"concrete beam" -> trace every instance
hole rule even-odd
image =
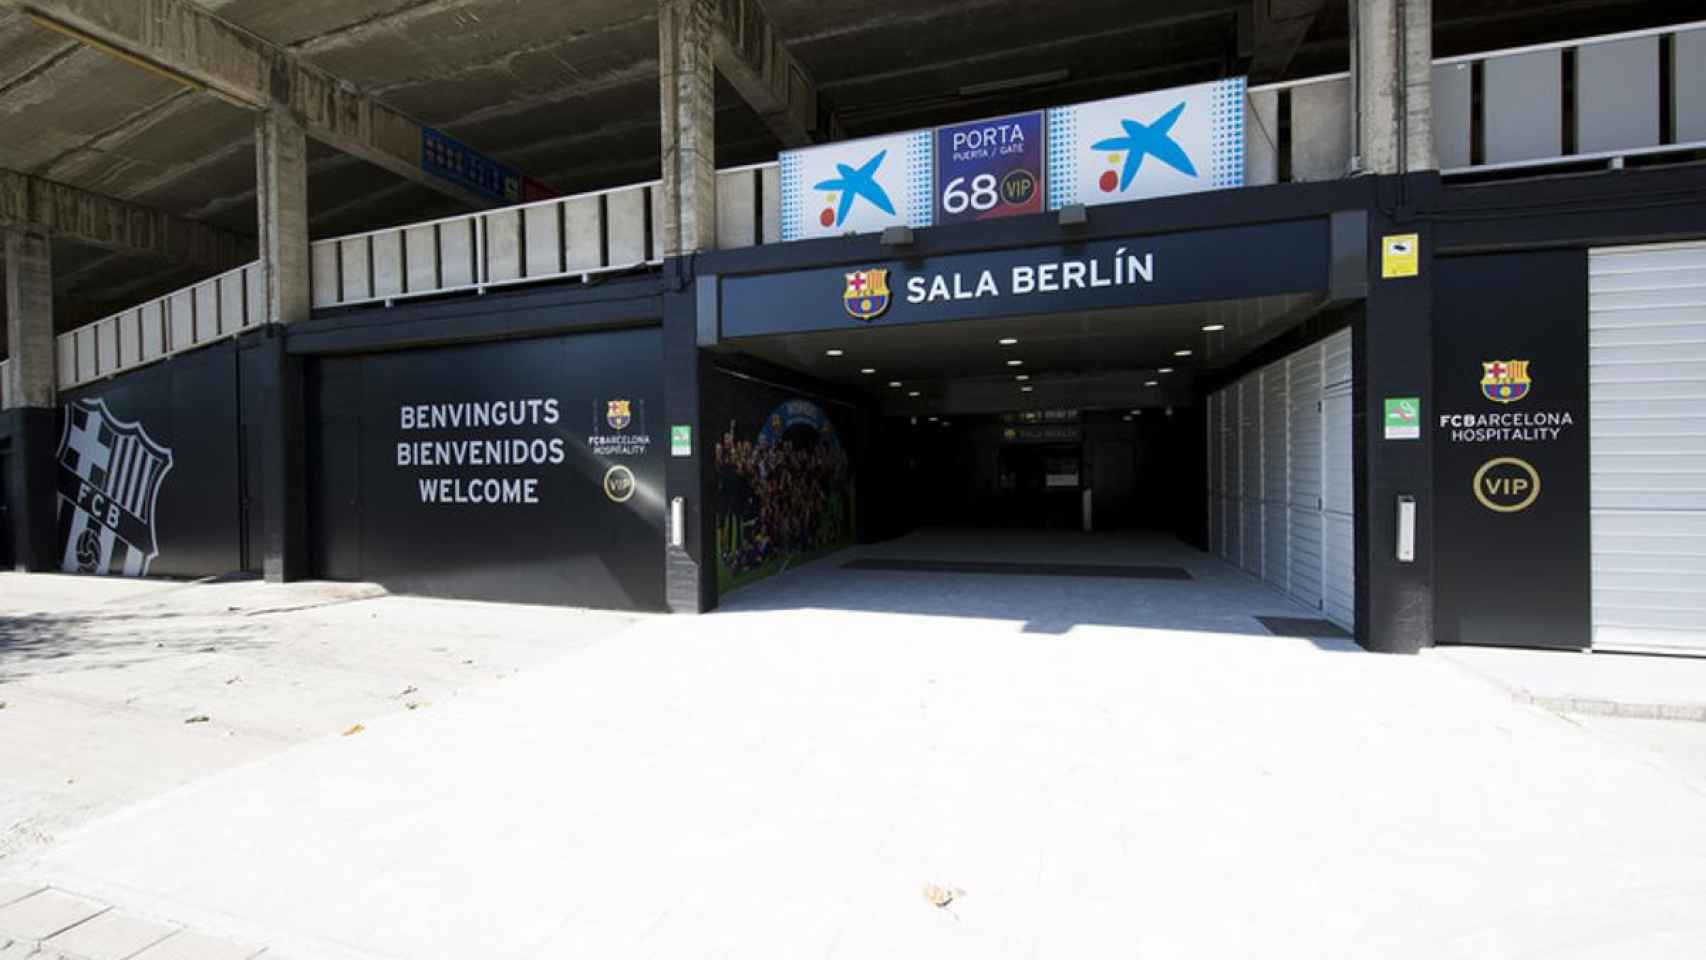
[[[4,228],[5,274],[4,281],[9,362],[5,368],[6,383],[2,392],[9,407],[50,407],[55,404],[57,389],[50,238],[38,231]]]
[[[662,152],[662,255],[677,256],[715,248],[716,234],[715,157],[715,99],[712,49],[716,11],[711,0],[659,0],[660,96]]]
[[[782,44],[759,0],[719,0],[714,49],[715,65],[762,118],[785,147],[798,147],[833,138],[836,131],[820,129],[818,87],[808,72]]]
[[[1373,174],[1398,174],[1438,168],[1432,128],[1432,0],[1353,0],[1352,14],[1353,66],[1352,84],[1355,94],[1357,145],[1362,171]]]
[[[310,257],[307,193],[307,137],[293,114],[279,107],[257,113],[255,147],[257,178],[257,212],[261,237],[262,269],[268,317],[272,322],[287,324],[308,320],[311,312]]]
[[[0,228],[17,228],[40,232],[54,238],[71,240],[128,255],[144,256],[180,263],[212,274],[234,268],[255,259],[254,239],[124,201],[13,171],[0,170]]]
[[[1252,0],[1254,35],[1254,47],[1248,74],[1251,83],[1266,83],[1284,79],[1292,60],[1325,4],[1325,0]]]
[[[286,104],[313,137],[398,175],[455,198],[475,208],[492,207],[494,200],[422,169],[422,125],[289,52],[217,16],[189,0],[0,0],[0,7],[16,7],[43,26],[63,32],[109,54],[249,109],[264,110],[275,104]]]

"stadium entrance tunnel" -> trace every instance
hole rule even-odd
[[[1323,502],[1317,494],[1285,489],[1292,460],[1320,484],[1326,475],[1326,352],[1341,348],[1346,412],[1349,396],[1349,320],[1321,294],[1294,294],[914,324],[848,323],[829,329],[727,338],[710,355],[702,412],[711,443],[706,496],[714,511],[718,594],[725,609],[780,603],[1017,618],[1045,631],[1087,621],[1268,635],[1260,616],[1317,621],[1312,637],[1349,637],[1349,587],[1344,618],[1328,623],[1320,575],[1301,597],[1260,584],[1265,497],[1277,537],[1289,537],[1293,519],[1324,537]],[[1255,456],[1228,447],[1228,417],[1270,424],[1272,438],[1251,430]],[[1255,505],[1254,568],[1244,562],[1244,485]],[[1264,490],[1261,440],[1267,439],[1281,488]],[[1349,497],[1350,420],[1336,421]],[[785,571],[789,575],[743,596],[744,589]],[[1060,608],[1070,594],[1077,613]]]

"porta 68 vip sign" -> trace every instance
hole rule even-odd
[[[935,203],[934,222],[940,224],[959,223],[1040,212],[1044,206],[1045,133],[1043,112],[1039,111],[936,128]]]

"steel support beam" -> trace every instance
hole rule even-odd
[[[719,0],[714,47],[715,65],[762,118],[785,147],[798,147],[833,138],[834,130],[820,130],[818,86],[807,71],[783,45],[759,0]]]
[[[310,135],[342,151],[477,208],[493,206],[493,200],[422,169],[422,124],[379,102],[331,74],[298,59],[294,54],[221,18],[189,0],[0,0],[0,6],[17,8],[43,26],[58,31],[123,60],[248,109],[265,110],[282,103],[298,116]]]
[[[254,239],[125,201],[13,171],[0,170],[0,228],[26,229],[127,255],[143,256],[184,264],[210,273],[223,272],[255,259]]]

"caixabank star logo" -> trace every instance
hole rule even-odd
[[[1480,382],[1483,395],[1489,400],[1504,404],[1514,403],[1527,396],[1533,383],[1528,373],[1529,361],[1514,360],[1503,360],[1483,361],[1483,377]]]
[[[154,511],[159,491],[173,464],[172,451],[152,440],[139,423],[123,421],[112,414],[103,400],[96,398],[67,403],[58,457],[59,528],[62,570],[70,572],[143,576],[158,553]]]
[[[882,315],[889,308],[891,297],[887,283],[888,269],[866,269],[849,272],[845,275],[846,283],[843,295],[844,306],[849,315],[856,319],[869,322]]]

